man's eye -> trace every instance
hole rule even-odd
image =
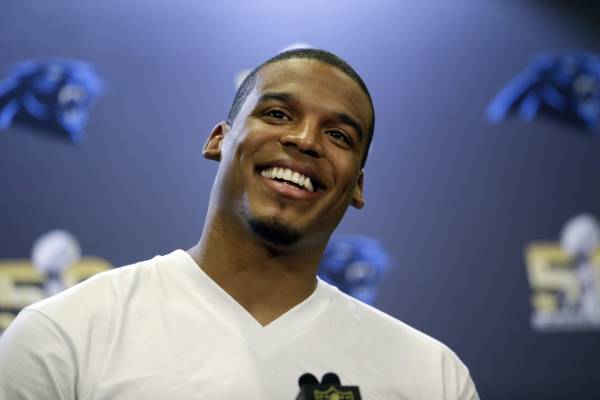
[[[279,110],[275,110],[270,110],[265,113],[268,116],[275,119],[290,119],[288,115],[285,113]]]
[[[340,140],[344,142],[349,145],[351,144],[349,139],[348,136],[341,132],[336,130],[328,130],[327,133],[328,134],[332,137],[336,139],[336,140]]]

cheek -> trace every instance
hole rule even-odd
[[[221,163],[228,177],[228,183],[237,186],[235,187],[243,186],[242,182],[246,181],[251,178],[251,175],[255,173],[254,166],[260,158],[260,153],[270,146],[272,141],[267,140],[267,136],[266,132],[259,132],[251,130],[243,130],[233,137],[229,137],[228,140],[224,140],[222,150],[222,158]],[[244,189],[238,188],[242,191]]]
[[[328,157],[331,162],[335,183],[345,189],[349,187],[353,188],[357,181],[360,175],[360,161],[357,155],[344,150],[336,149],[329,152]]]
[[[263,162],[274,155],[279,153],[279,141],[277,132],[273,132],[272,130],[264,129],[264,130],[248,132],[248,136],[242,137],[238,140],[235,152],[241,164],[253,164],[259,162]]]

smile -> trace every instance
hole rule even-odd
[[[290,185],[302,190],[305,190],[311,193],[315,192],[315,188],[309,177],[288,168],[276,167],[272,167],[262,170],[260,173],[263,177],[274,180],[283,182]]]

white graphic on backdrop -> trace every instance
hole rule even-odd
[[[63,272],[70,267],[80,261],[81,257],[81,251],[80,246],[76,238],[70,233],[64,230],[53,230],[43,235],[35,241],[32,251],[32,263],[36,270],[40,272],[45,279],[44,286],[45,297],[51,296],[60,292],[64,289],[64,284],[62,278]]]

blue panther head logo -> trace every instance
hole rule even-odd
[[[500,122],[512,114],[516,114],[524,120],[529,121],[539,116],[550,116],[561,121],[585,128],[589,133],[600,134],[600,56],[595,54],[575,51],[545,53],[534,57],[529,65],[509,82],[496,96],[487,109],[487,117],[492,122]]]
[[[331,239],[324,253],[319,270],[319,277],[325,281],[336,286],[343,292],[368,304],[373,304],[377,297],[379,286],[389,266],[389,255],[379,240],[370,237],[359,235],[337,235]]]
[[[102,89],[101,81],[91,64],[79,60],[67,59],[47,59],[45,60],[29,60],[15,65],[7,79],[0,83],[0,130],[6,129],[15,121],[26,123],[45,128],[64,137],[73,142],[79,142],[83,136],[84,129],[89,117],[89,112],[94,100]]]

